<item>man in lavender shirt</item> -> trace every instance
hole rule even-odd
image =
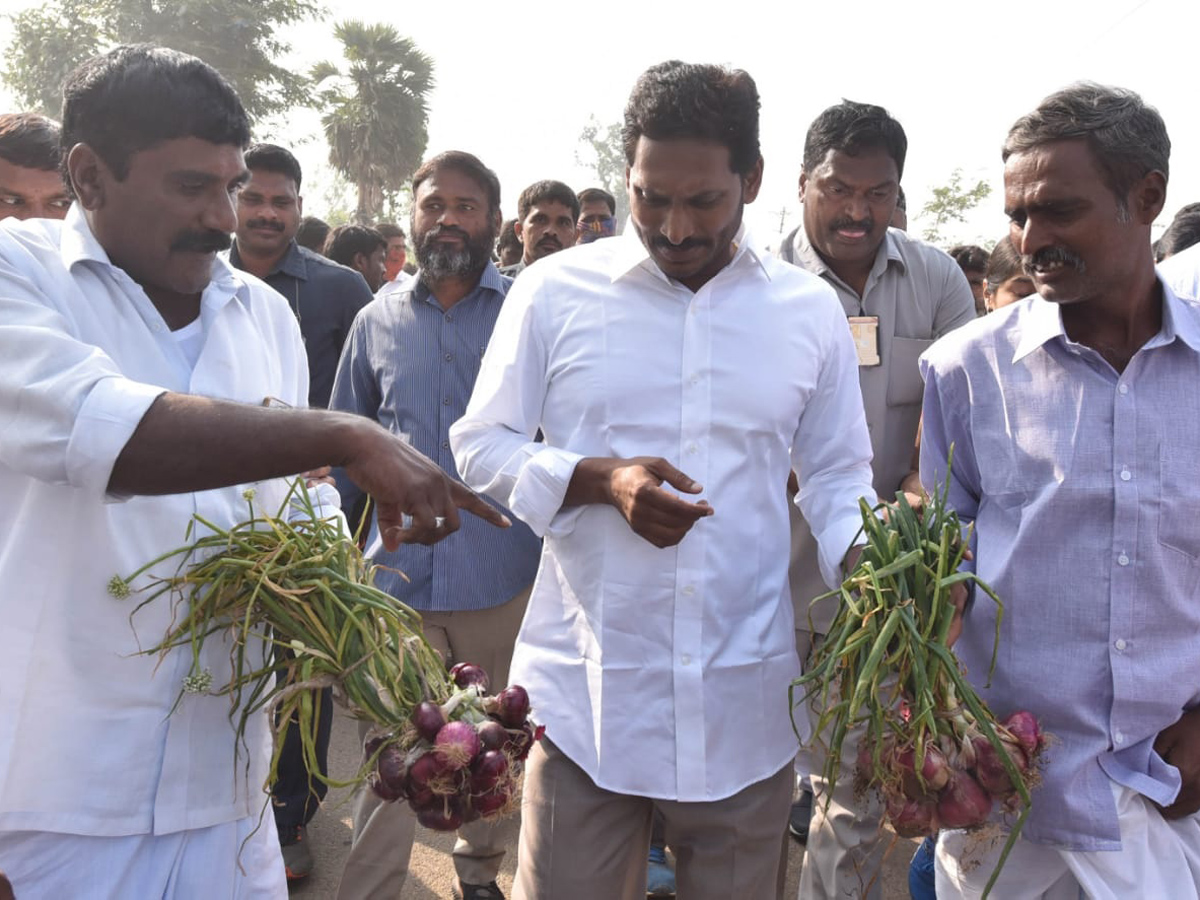
[[[1195,898],[1200,877],[1200,537],[1200,307],[1178,298],[1156,275],[1148,234],[1165,201],[1170,144],[1161,116],[1130,91],[1079,83],[1049,97],[1011,128],[1005,146],[1005,203],[1013,240],[1039,293],[953,332],[925,353],[920,364],[926,380],[921,472],[927,487],[945,476],[947,454],[954,448],[950,501],[968,521],[974,520],[976,569],[1005,602],[998,664],[985,688],[997,609],[981,595],[968,608],[957,650],[979,692],[1000,718],[1025,707],[1053,734],[1027,824],[991,895],[1018,898]],[[937,897],[976,897],[992,872],[1002,842],[981,844],[963,832],[943,831],[937,850]]]

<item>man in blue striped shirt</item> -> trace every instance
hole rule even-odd
[[[428,160],[414,176],[411,238],[420,269],[412,286],[383,294],[356,317],[339,364],[330,407],[371,417],[457,477],[448,439],[449,426],[463,415],[494,325],[511,282],[489,260],[500,225],[500,188],[496,175],[471,154],[451,151]],[[484,666],[497,690],[506,684],[513,647],[540,556],[540,541],[518,520],[502,533],[465,518],[460,530],[435,546],[406,546],[394,553],[384,552],[374,521],[368,537],[368,554],[381,566],[376,583],[422,613],[427,638],[451,663],[469,661]],[[405,803],[382,803],[367,789],[356,798],[354,842],[339,891],[339,900],[400,895],[416,822]],[[494,882],[503,856],[505,834],[517,824],[511,819],[495,827],[478,821],[461,828],[454,856],[460,895],[468,900],[503,898]],[[343,496],[349,509],[357,497]]]

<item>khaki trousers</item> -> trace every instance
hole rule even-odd
[[[354,836],[337,894],[337,900],[398,900],[406,879],[417,822],[407,802],[383,802],[367,787],[356,792],[353,804]],[[506,687],[514,645],[531,591],[527,589],[501,606],[475,611],[422,613],[424,634],[432,646],[444,656],[448,667],[457,662],[472,662],[482,666],[489,676],[491,693]],[[487,884],[497,878],[505,850],[520,825],[518,815],[492,823],[478,821],[462,826],[452,855],[458,879],[467,884]],[[360,736],[366,733],[369,725],[360,725]]]
[[[532,751],[526,770],[520,838],[520,862],[514,887],[514,900],[640,900],[645,897],[648,846],[653,811],[660,811],[665,821],[666,840],[675,855],[678,897],[694,900],[769,900],[775,896],[780,831],[786,825],[793,776],[792,765],[726,799],[708,802],[678,802],[621,794],[602,789],[545,737]]]
[[[812,818],[801,872],[799,896],[802,900],[843,900],[848,897],[863,900],[882,900],[881,868],[891,835],[882,831],[883,809],[875,791],[857,799],[853,788],[858,745],[866,730],[864,725],[847,731],[843,744],[837,781],[831,797],[822,773],[826,762],[824,736],[815,734],[811,745],[799,754],[800,766],[808,768],[814,797]],[[797,630],[797,647],[801,660],[807,662],[814,637],[818,642],[824,637]],[[819,710],[810,707],[809,713],[814,730],[819,719]]]

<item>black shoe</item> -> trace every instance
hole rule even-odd
[[[280,833],[281,850],[285,866],[287,881],[295,881],[308,877],[312,872],[314,861],[307,839],[306,826],[300,825]]]
[[[477,885],[464,883],[459,881],[457,887],[453,889],[454,900],[506,900],[495,880],[486,885]]]
[[[789,817],[788,830],[792,837],[801,844],[806,844],[809,833],[813,807],[813,794],[809,791],[803,790],[799,798],[792,804]]]

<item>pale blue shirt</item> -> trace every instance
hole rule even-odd
[[[990,689],[985,685],[995,629],[995,604],[977,592],[956,650],[982,697],[1001,719],[1019,708],[1031,710],[1054,737],[1024,836],[1078,851],[1116,849],[1121,845],[1111,781],[1138,791],[1161,806],[1171,804],[1180,787],[1179,773],[1152,750],[1155,737],[1200,702],[1200,306],[1180,300],[1164,285],[1163,327],[1118,374],[1099,354],[1065,336],[1058,307],[1035,296],[964,326],[936,343],[920,360],[926,382],[921,470],[926,488],[944,476],[949,448],[954,445],[950,502],[975,528],[977,572],[1005,602],[999,657]]]

